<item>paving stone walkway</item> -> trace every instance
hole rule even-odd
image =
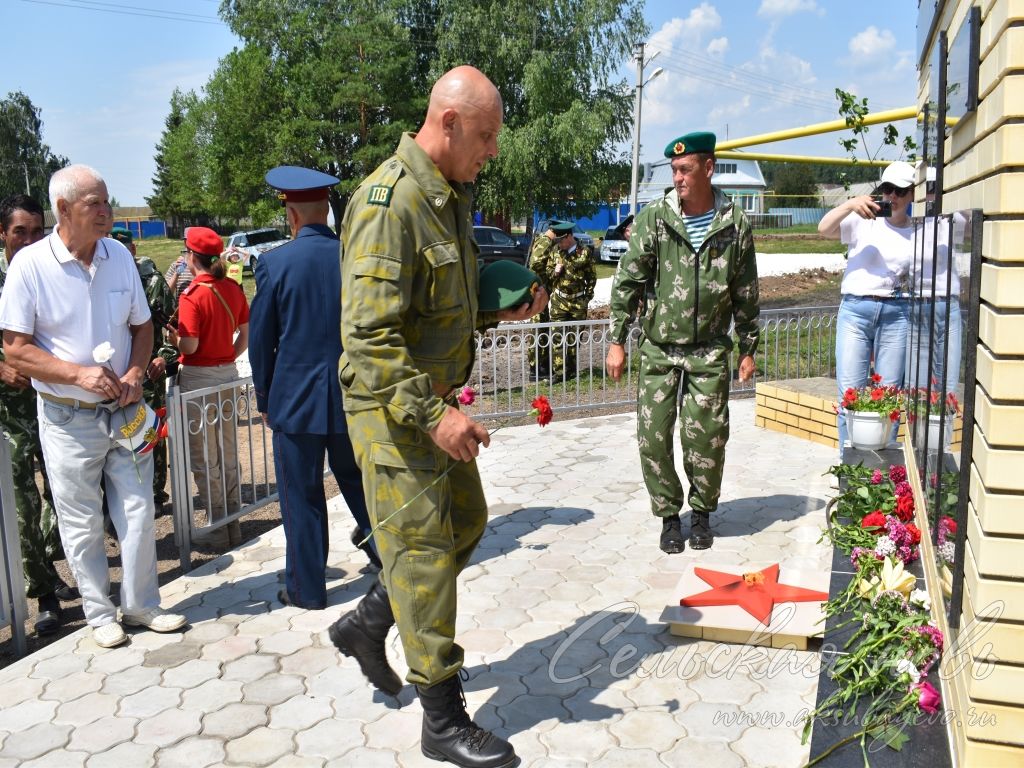
[[[764,565],[776,562],[803,568],[829,568],[830,550],[817,543],[829,490],[824,472],[835,457],[832,449],[753,427],[753,401],[735,401],[723,499],[714,523],[717,539],[712,550],[666,557],[656,546],[660,527],[650,515],[629,415],[572,420],[498,430],[479,462],[491,505],[489,529],[460,581],[457,637],[466,650],[466,697],[477,722],[511,740],[525,768],[591,766],[800,766],[809,753],[799,740],[799,715],[814,705],[819,654],[725,645],[674,637],[657,621],[664,606],[679,600],[675,586],[686,563]],[[275,600],[284,563],[284,532],[279,528],[163,587],[164,606],[187,614],[191,626],[181,635],[133,631],[128,646],[104,651],[83,629],[0,671],[0,768],[8,766],[251,766],[437,766],[418,752],[421,710],[410,685],[394,700],[371,690],[352,661],[340,658],[327,637],[327,627],[363,595],[373,577],[361,569],[364,559],[349,543],[350,518],[340,499],[333,500],[328,610],[285,609]],[[405,670],[394,631],[388,651],[397,670]]]

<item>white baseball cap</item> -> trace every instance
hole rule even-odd
[[[913,186],[915,181],[915,171],[913,166],[909,163],[902,161],[896,161],[887,166],[883,172],[879,185],[880,186],[887,183],[901,189],[905,189]]]

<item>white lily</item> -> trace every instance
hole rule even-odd
[[[114,355],[116,350],[109,342],[102,342],[93,349],[92,354],[94,361],[98,364],[103,365],[110,361]]]
[[[897,678],[904,673],[908,674],[912,682],[916,684],[916,683],[920,682],[921,673],[909,659],[901,659],[897,664],[894,673]]]
[[[925,611],[929,611],[931,606],[930,598],[927,591],[922,589],[914,589],[911,593],[909,599],[910,603],[922,607]]]
[[[906,571],[902,562],[891,557],[886,557],[883,564],[881,573],[860,583],[859,593],[863,597],[873,597],[884,591],[894,591],[909,597],[917,579],[913,574]]]

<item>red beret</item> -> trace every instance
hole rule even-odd
[[[206,256],[219,256],[223,250],[223,242],[220,236],[210,228],[194,226],[188,228],[185,243],[188,249],[198,254]]]

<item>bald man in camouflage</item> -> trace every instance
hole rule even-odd
[[[476,768],[513,766],[516,758],[511,744],[473,724],[466,712],[459,674],[464,651],[455,641],[457,575],[467,564],[485,529],[488,509],[474,458],[489,444],[488,431],[460,411],[454,395],[469,376],[473,362],[474,331],[496,325],[501,320],[525,320],[545,308],[548,294],[540,289],[530,304],[499,312],[478,312],[478,270],[472,238],[472,198],[466,186],[497,153],[497,137],[502,125],[502,100],[495,86],[477,69],[461,66],[443,75],[433,87],[425,121],[419,133],[403,135],[395,155],[375,170],[351,196],[342,224],[342,355],[339,366],[349,433],[363,478],[375,541],[383,565],[380,577],[354,611],[329,628],[330,638],[343,654],[354,657],[373,685],[388,694],[397,694],[402,684],[385,657],[385,637],[396,621],[409,669],[407,680],[415,684],[424,712],[421,748],[427,757]]]
[[[731,325],[738,339],[740,381],[751,379],[759,336],[759,294],[752,229],[743,211],[710,183],[714,170],[715,134],[700,131],[680,137],[665,148],[673,171],[673,188],[639,212],[633,225],[628,250],[617,268],[611,295],[611,342],[605,363],[611,377],[619,380],[625,364],[624,344],[641,298],[652,297],[641,325],[638,406],[638,440],[643,476],[651,497],[652,513],[663,521],[659,548],[671,555],[685,550],[679,513],[684,503],[684,490],[674,466],[673,434],[678,394],[682,386],[680,437],[691,511],[690,547],[704,550],[714,543],[709,516],[716,510],[720,494],[729,429],[730,354],[733,348]]]

